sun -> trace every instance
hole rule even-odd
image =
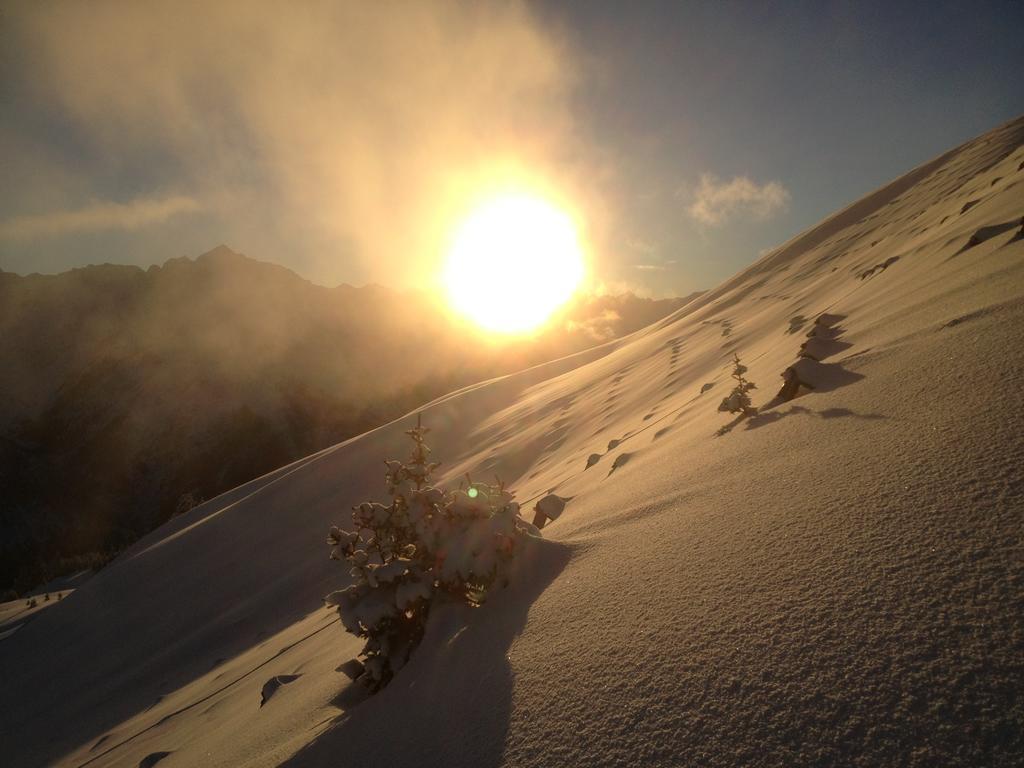
[[[442,276],[451,306],[485,330],[503,334],[527,333],[541,327],[556,309],[570,298],[585,277],[585,262],[576,225],[567,213],[542,198],[524,194],[510,194],[486,200],[468,214],[454,234]]]

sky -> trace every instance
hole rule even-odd
[[[320,284],[433,285],[457,224],[478,201],[506,189],[536,194],[567,210],[580,226],[591,267],[591,289],[669,297],[713,287],[772,248],[917,165],[1024,112],[1022,2],[839,3],[619,2],[604,0],[331,2],[320,0],[294,2],[14,2],[0,10],[0,270],[52,273],[92,263],[158,264],[172,257],[198,255],[223,243],[254,258],[279,263]]]

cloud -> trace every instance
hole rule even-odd
[[[625,246],[626,248],[639,254],[654,254],[658,249],[656,245],[642,238],[635,237],[626,241]]]
[[[633,253],[636,258],[644,259],[644,261],[630,264],[633,269],[646,272],[665,271],[668,267],[677,264],[675,259],[661,259],[658,254],[659,247],[653,243],[640,237],[633,237],[625,242],[625,248]]]
[[[199,210],[201,205],[194,199],[186,196],[172,196],[162,198],[140,199],[127,203],[97,202],[76,210],[17,216],[0,222],[0,239],[23,239],[108,230],[132,230],[163,222],[174,216]]]
[[[738,176],[727,182],[721,182],[714,174],[702,174],[700,183],[688,212],[697,221],[712,226],[722,225],[736,215],[748,214],[758,219],[765,219],[787,207],[791,195],[780,182],[771,181],[758,185],[746,176]]]
[[[434,273],[454,222],[481,193],[506,186],[526,187],[585,208],[592,165],[579,149],[569,106],[575,71],[571,49],[523,2],[466,3],[459,0],[398,0],[382,3],[307,0],[296,4],[254,0],[124,2],[97,0],[87,3],[16,3],[10,22],[20,40],[20,65],[42,103],[59,110],[76,130],[122,165],[138,164],[151,173],[155,157],[169,168],[161,183],[184,187],[243,232],[269,228],[290,250],[322,254],[312,270],[320,280],[349,278],[356,259],[368,280],[407,285]]]
[[[669,259],[656,262],[633,263],[631,266],[635,269],[642,271],[663,271],[676,264],[678,262],[674,259]]]
[[[599,314],[586,318],[569,320],[566,324],[566,330],[572,333],[581,333],[597,342],[608,341],[616,335],[616,325],[621,319],[619,313],[611,309],[603,309]]]

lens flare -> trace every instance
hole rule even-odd
[[[576,226],[568,214],[543,199],[527,195],[509,195],[487,201],[474,210],[463,222],[455,234],[443,273],[443,281],[453,308],[486,330],[507,334],[524,333],[539,328],[558,307],[569,299],[583,280],[585,272],[584,259]]]

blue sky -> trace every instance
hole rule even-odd
[[[586,224],[599,283],[664,295],[709,288],[828,214],[924,161],[1024,112],[1023,3],[630,3],[589,0],[482,6],[445,2],[395,4],[380,12],[361,4],[159,3],[9,4],[0,25],[0,161],[8,181],[0,192],[0,269],[52,272],[99,261],[147,265],[202,252],[223,242],[254,257],[284,264],[315,281],[406,285],[428,279],[464,200],[496,182],[523,182],[569,203]]]

